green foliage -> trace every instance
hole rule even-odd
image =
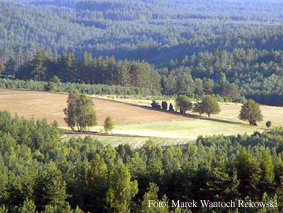
[[[6,78],[14,78],[16,71],[16,62],[14,58],[10,57],[8,61],[5,65],[5,68],[2,73],[2,76]]]
[[[111,85],[112,86],[107,85],[95,84],[96,85],[85,84],[71,83],[73,84],[68,83],[64,83],[46,82],[29,80],[29,81],[18,80],[0,79],[0,88],[19,89],[23,89],[41,91],[65,92],[68,93],[77,90],[81,93],[92,95],[129,95],[142,96],[140,95],[147,96],[157,96],[161,95],[159,91],[135,87],[126,87]]]
[[[121,160],[120,160],[114,170],[110,175],[109,180],[109,189],[107,193],[106,197],[108,208],[108,212],[123,212],[127,213],[131,211],[130,210],[131,199],[137,194],[138,190],[138,184],[136,180],[135,181],[131,181],[131,176],[128,170],[122,162]]]
[[[76,91],[70,93],[67,101],[68,107],[64,109],[64,113],[66,116],[65,120],[69,127],[70,127],[74,130],[75,126],[79,132],[89,127],[96,125],[96,113],[93,108],[94,104],[92,100],[88,98],[85,94],[80,94]]]
[[[127,145],[121,145],[116,148],[105,146],[94,138],[90,137],[74,137],[61,140],[57,124],[50,125],[44,121],[36,121],[16,117],[12,118],[9,112],[0,112],[0,201],[1,205],[0,212],[44,212],[48,213],[117,212],[168,212],[168,208],[148,208],[147,204],[149,200],[168,202],[179,200],[183,202],[189,202],[193,200],[206,199],[216,201],[230,201],[236,199],[247,200],[251,199],[255,202],[278,201],[278,208],[273,208],[274,212],[282,212],[282,203],[283,161],[282,152],[283,128],[275,128],[261,133],[257,132],[251,135],[199,137],[194,144],[190,143],[182,146],[174,146],[162,147],[151,140],[147,141],[142,147],[134,149]],[[178,212],[186,211],[178,208],[169,211]],[[211,212],[211,208],[200,210],[205,213]],[[195,209],[197,213],[199,209]]]
[[[199,113],[201,116],[201,114],[206,113],[210,118],[211,114],[218,114],[220,111],[220,107],[217,101],[214,97],[210,96],[207,96],[203,98],[201,102],[196,104],[194,108],[194,111]]]
[[[193,105],[192,104],[192,103],[189,97],[188,97],[184,95],[180,95],[176,98],[175,102],[180,111],[181,112],[185,114],[187,110],[191,110]]]
[[[50,82],[52,82],[56,84],[59,84],[61,81],[59,77],[57,76],[53,76],[50,80]]]
[[[106,133],[111,132],[112,132],[112,131],[114,128],[114,124],[112,119],[111,116],[107,116],[107,117],[104,123],[104,129]]]
[[[50,163],[49,163],[44,167],[42,172],[36,177],[34,185],[35,203],[37,207],[38,210],[43,210],[46,205],[59,205],[64,203],[66,198],[67,198],[66,191],[66,184],[63,179],[62,173],[58,170],[56,165],[52,162]]]
[[[159,200],[157,194],[159,190],[159,187],[155,184],[150,182],[147,193],[143,196],[143,200],[141,206],[141,211],[139,212],[150,213],[164,213],[169,212],[168,205],[169,207],[168,199],[167,201],[165,195],[162,200]],[[165,206],[161,207],[156,203],[161,202]]]
[[[24,203],[22,208],[21,206],[20,213],[36,213],[36,207],[33,201],[31,200],[27,200],[29,199],[25,200],[25,201]]]
[[[263,116],[262,116],[261,112],[260,107],[256,102],[250,99],[245,103],[244,103],[242,107],[240,112],[239,117],[242,120],[247,120],[252,125],[256,125],[257,120],[258,121],[262,121]]]
[[[203,104],[201,103],[203,102],[196,102],[193,106],[193,112],[199,113],[200,117],[204,112],[205,114],[205,109]]]

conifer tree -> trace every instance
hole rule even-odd
[[[110,175],[109,180],[109,189],[107,193],[106,199],[107,203],[107,208],[108,212],[113,213],[119,212],[128,213],[130,212],[130,208],[132,200],[133,197],[137,194],[138,190],[138,184],[136,180],[135,181],[131,181],[131,177],[130,173],[123,163],[122,160],[119,160],[118,163],[113,170]]]
[[[36,211],[36,207],[33,201],[31,200],[26,199],[24,203],[20,210],[20,213],[35,213]]]
[[[56,165],[52,162],[44,166],[43,170],[38,176],[35,181],[34,186],[34,191],[35,203],[38,211],[39,210],[43,210],[45,205],[56,205],[65,203],[65,199],[67,198],[66,191],[66,184],[64,180],[63,179],[62,173],[57,169]]]
[[[16,62],[14,58],[10,57],[6,64],[5,63],[5,68],[2,73],[3,76],[7,78],[9,77],[14,78],[16,73]]]
[[[261,185],[260,185],[262,193],[267,192],[268,194],[272,191],[274,178],[275,177],[274,170],[274,166],[272,161],[272,157],[269,149],[265,149],[263,153],[262,154],[262,158],[260,163],[261,173]]]
[[[239,117],[242,120],[247,120],[252,125],[257,125],[256,121],[262,121],[263,116],[262,116],[261,112],[260,107],[254,100],[249,99],[246,103],[243,104],[240,112]]]
[[[179,108],[181,113],[182,111],[185,114],[187,110],[188,110],[192,109],[192,105],[193,106],[191,101],[188,97],[184,95],[181,95],[177,97],[175,103],[176,101],[176,104]]]
[[[196,109],[200,114],[205,113],[210,117],[212,113],[213,114],[217,114],[221,111],[220,108],[220,107],[217,101],[214,97],[210,96],[207,96],[202,99],[200,106],[198,103],[196,107]]]
[[[148,213],[169,213],[169,207],[168,209],[169,204],[168,201],[165,196],[164,196],[162,200],[159,200],[157,194],[159,190],[159,187],[155,184],[151,182],[149,185],[147,193],[143,196],[143,200],[141,206],[141,211],[139,212]],[[159,207],[159,206],[155,204],[158,203],[158,202],[166,204],[164,207]]]

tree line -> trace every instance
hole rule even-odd
[[[15,89],[21,89],[41,91],[62,92],[68,93],[76,90],[82,93],[92,95],[112,95],[121,96],[124,98],[128,98],[131,96],[141,97],[150,96],[159,97],[157,96],[162,96],[159,91],[142,88],[134,87],[125,87],[114,85],[94,84],[96,85],[77,83],[62,83],[59,78],[54,77],[48,82],[29,80],[20,80],[0,79],[0,88]]]
[[[212,96],[208,95],[202,98],[202,100],[194,103],[192,101],[188,96],[182,95],[178,95],[175,100],[175,111],[173,104],[168,105],[167,101],[162,101],[161,106],[157,101],[153,100],[151,104],[152,108],[156,109],[161,110],[178,113],[178,109],[180,114],[185,114],[189,111],[196,113],[201,117],[205,112],[209,118],[213,114],[219,114],[221,111],[219,104],[216,98]],[[244,102],[239,113],[239,119],[244,121],[248,121],[250,125],[254,125],[257,126],[257,122],[263,120],[263,116],[259,106],[254,100],[250,99]],[[272,121],[267,121],[266,125],[268,128],[272,126]]]
[[[162,5],[154,1],[145,1],[138,4],[133,1],[126,1],[105,0],[93,2],[77,1],[3,1],[0,8],[0,39],[0,72],[5,70],[7,76],[14,69],[6,69],[14,64],[17,71],[23,65],[20,78],[27,79],[49,80],[55,74],[64,82],[75,82],[113,84],[125,86],[134,86],[160,89],[165,94],[174,94],[185,92],[195,95],[212,92],[231,99],[235,99],[234,94],[238,88],[240,95],[263,104],[282,106],[282,19],[280,11],[281,6],[280,1],[264,2],[252,2],[245,4],[240,1],[218,1],[213,4],[207,0],[187,2],[183,1],[163,1]],[[40,52],[45,52],[53,62],[51,67],[43,63]],[[229,82],[223,90],[219,90],[219,81],[223,73]],[[79,71],[75,65],[83,58]],[[160,85],[158,74],[162,77]],[[201,11],[194,5],[200,5]],[[225,4],[225,13],[221,9]],[[226,95],[229,90],[235,91]],[[86,52],[93,57],[86,56]],[[185,8],[191,8],[188,12]]]
[[[109,145],[105,146],[96,139],[89,137],[82,138],[78,137],[63,139],[57,123],[49,124],[46,119],[38,120],[13,117],[6,110],[0,113],[0,194],[1,212],[70,212],[165,212],[210,212],[214,211],[229,212],[236,212],[236,209],[211,209],[198,207],[190,209],[148,207],[148,200],[168,202],[178,200],[185,202],[196,201],[205,199],[214,201],[247,200],[266,202],[277,202],[278,207],[267,209],[250,208],[248,212],[282,212],[283,190],[282,186],[283,170],[282,144],[283,132],[282,128],[276,128],[262,133],[256,132],[250,135],[199,137],[195,144],[190,143],[182,146],[174,146],[162,147],[149,139],[141,148],[134,149],[127,145],[121,145],[115,148]],[[248,210],[244,208],[237,211],[242,212]]]
[[[110,85],[119,85],[125,87],[136,87],[143,88],[160,92],[165,95],[174,95],[183,94],[195,99],[200,99],[205,95],[216,95],[224,101],[243,102],[247,99],[253,99],[257,102],[263,104],[279,106],[283,105],[282,98],[282,87],[281,68],[282,60],[278,51],[271,54],[266,52],[237,50],[232,52],[223,51],[219,51],[214,55],[208,52],[201,53],[190,58],[186,57],[181,61],[176,60],[172,62],[169,68],[165,67],[161,68],[142,61],[117,60],[113,57],[100,58],[92,58],[92,55],[86,52],[82,58],[76,58],[74,53],[66,53],[55,59],[50,58],[47,51],[38,52],[33,60],[17,69],[15,59],[10,58],[5,65],[5,69],[0,73],[3,78],[44,81],[52,81],[56,78],[65,83],[103,84]],[[259,63],[263,58],[273,58],[275,62],[267,64],[263,62]],[[237,62],[241,58],[242,62]]]

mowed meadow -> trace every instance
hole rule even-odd
[[[105,118],[109,115],[112,117],[115,125],[113,132],[114,136],[93,136],[106,143],[110,143],[115,140],[115,145],[122,143],[129,143],[133,146],[138,146],[142,144],[147,140],[151,138],[165,145],[172,144],[182,144],[195,139],[200,135],[210,135],[219,134],[230,135],[247,133],[249,134],[255,131],[260,131],[265,128],[265,124],[268,120],[272,121],[273,126],[282,126],[283,108],[279,107],[261,106],[262,113],[264,117],[264,121],[259,123],[259,127],[254,127],[249,125],[245,122],[239,120],[238,116],[241,106],[240,104],[220,103],[221,113],[217,115],[213,115],[209,120],[205,114],[201,120],[195,116],[191,117],[177,114],[154,110],[145,105],[149,105],[150,101],[140,101],[124,100],[116,101],[93,97],[97,117],[98,125],[90,130],[101,131]],[[34,117],[36,119],[47,118],[49,122],[58,121],[59,125],[64,129],[68,128],[64,120],[64,116],[63,110],[67,105],[67,94],[62,94],[46,92],[27,91],[0,89],[0,110],[9,110],[13,115],[16,113],[20,116],[28,118]]]

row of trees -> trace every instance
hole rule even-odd
[[[221,111],[220,108],[220,107],[217,101],[214,97],[210,96],[205,96],[200,102],[196,102],[195,104],[192,103],[190,98],[186,96],[182,95],[176,98],[176,106],[179,108],[180,112],[186,114],[187,109],[188,110],[192,110],[194,112],[199,113],[200,116],[205,113],[210,117],[212,113],[213,114],[217,114]]]
[[[220,113],[221,110],[217,100],[212,96],[205,96],[201,101],[194,103],[192,103],[191,99],[185,95],[181,95],[176,98],[175,103],[175,104],[177,108],[181,114],[186,114],[187,110],[192,110],[192,112],[198,113],[200,116],[205,113],[210,117],[212,114],[216,114]],[[262,115],[259,104],[258,104],[254,101],[250,99],[249,99],[242,105],[241,110],[239,114],[239,119],[248,121],[252,125],[257,125],[257,121],[262,121],[263,116]],[[155,101],[152,102],[152,107],[155,108],[160,109],[167,110],[167,103],[166,101],[162,101],[162,105],[161,106]],[[172,103],[170,103],[170,106],[169,111],[174,111]],[[271,127],[271,123],[269,120],[267,126],[267,127]]]
[[[158,68],[145,62],[122,60],[117,60],[113,57],[109,58],[92,58],[91,54],[85,53],[81,59],[76,58],[73,53],[67,53],[54,60],[51,59],[47,52],[38,52],[33,60],[22,66],[17,71],[15,61],[12,57],[8,60],[2,73],[2,77],[7,78],[29,79],[51,81],[55,78],[59,78],[62,82],[68,82],[128,86],[160,91],[164,94],[168,95],[185,94],[194,99],[201,98],[205,95],[210,94],[214,94],[223,98],[223,100],[237,102],[243,102],[245,97],[254,99],[260,103],[272,105],[282,105],[281,94],[281,89],[282,85],[280,67],[283,62],[278,56],[279,52],[270,53],[253,51],[247,52],[238,50],[233,52],[221,51],[216,51],[214,55],[207,51],[190,57],[186,57],[181,61],[176,60],[170,64],[171,68]],[[259,64],[263,57],[271,58],[276,62],[267,64],[263,62]],[[245,57],[249,57],[239,65],[235,60],[244,60]],[[227,64],[231,64],[229,68]]]
[[[143,88],[133,87],[125,87],[112,85],[112,86],[101,84],[94,84],[96,85],[77,83],[61,83],[57,77],[53,77],[50,82],[46,82],[30,80],[26,81],[22,80],[18,80],[0,79],[0,88],[16,89],[20,89],[33,90],[42,91],[63,92],[68,93],[72,91],[77,90],[81,93],[92,95],[120,95],[126,98],[129,96],[143,97],[148,96],[157,96],[155,97],[161,96],[161,93],[155,90],[151,90]]]
[[[86,52],[80,59],[76,58],[74,53],[65,53],[64,55],[60,55],[59,58],[54,60],[50,58],[48,52],[38,52],[33,59],[26,64],[17,69],[15,59],[11,58],[8,60],[2,73],[2,76],[6,78],[15,78],[23,80],[29,80],[31,79],[41,81],[50,81],[55,75],[63,82],[75,83],[98,84],[118,85],[145,88],[153,90],[160,90],[160,76],[157,71],[153,66],[145,62],[122,60],[117,61],[114,57],[98,58],[92,58],[92,55]]]
[[[213,4],[207,0],[187,2],[171,1],[165,1],[160,5],[154,1],[141,2],[137,4],[131,1],[104,0],[99,2],[51,1],[46,2],[39,1],[3,2],[0,9],[1,36],[0,45],[0,69],[4,77],[12,77],[17,71],[17,78],[26,79],[49,80],[56,75],[64,82],[93,83],[128,86],[142,87],[159,90],[168,95],[186,92],[190,97],[195,96],[200,97],[204,94],[218,94],[228,100],[240,101],[242,97],[254,99],[258,103],[283,106],[282,93],[282,67],[283,63],[282,56],[282,19],[280,11],[281,5],[279,1],[265,3],[253,2],[247,5],[239,1],[225,2],[218,1]],[[219,81],[224,73],[228,81],[224,85]],[[226,9],[225,13],[220,9],[224,4]],[[202,10],[192,5],[199,5]],[[190,8],[189,12],[183,8]],[[256,10],[261,11],[255,15]]]
[[[0,112],[0,194],[1,212],[62,212],[71,213],[94,212],[160,212],[164,213],[175,212],[201,212],[208,213],[213,211],[230,212],[237,212],[237,208],[193,208],[189,209],[171,208],[171,200],[185,202],[206,200],[227,202],[241,200],[257,202],[277,202],[277,207],[267,209],[261,208],[238,209],[238,211],[261,212],[282,212],[283,200],[283,190],[282,186],[283,170],[282,142],[283,128],[276,128],[272,130],[250,135],[199,137],[194,145],[190,143],[182,146],[172,146],[162,147],[152,141],[148,141],[140,148],[134,149],[127,145],[121,145],[115,148],[109,145],[105,146],[97,140],[91,137],[62,139],[57,123],[50,124],[45,120],[29,120],[17,117],[12,117],[8,111]],[[169,208],[148,207],[149,199],[153,202],[163,201],[169,204]]]

